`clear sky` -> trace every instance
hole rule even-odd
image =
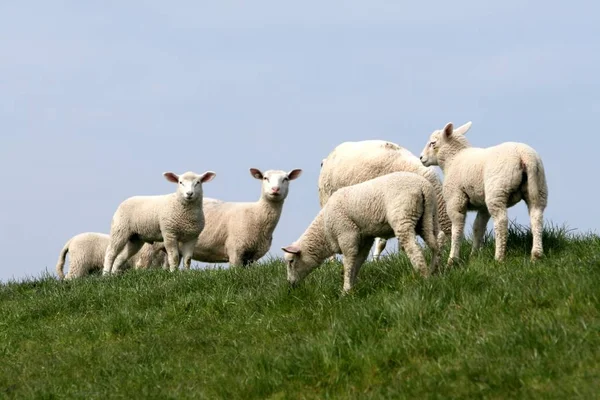
[[[600,5],[590,1],[500,1],[405,2],[379,1],[203,1],[154,1],[25,1],[0,3],[0,172],[2,180],[0,231],[3,258],[0,280],[38,276],[46,269],[53,273],[60,249],[71,236],[86,231],[109,232],[111,216],[120,202],[131,195],[169,193],[176,188],[162,177],[163,171],[214,170],[218,176],[204,187],[206,196],[235,201],[255,201],[260,195],[260,183],[252,178],[247,169],[304,169],[303,175],[293,182],[269,254],[280,257],[280,248],[299,237],[319,210],[317,188],[320,161],[340,142],[370,139],[390,139],[418,155],[432,131],[451,121],[457,126],[473,120],[468,136],[474,146],[488,146],[505,141],[523,141],[536,148],[543,158],[550,189],[546,220],[583,231],[596,230],[599,213],[591,211],[598,195],[596,157],[600,108]],[[528,225],[526,206],[522,203],[509,210],[509,218]]]

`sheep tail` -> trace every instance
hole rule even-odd
[[[527,178],[527,196],[531,206],[545,208],[547,204],[548,191],[544,167],[542,161],[536,154],[524,156],[521,160],[523,171]]]
[[[56,272],[60,280],[62,280],[65,278],[64,269],[63,271],[67,253],[69,251],[69,247],[71,240],[70,238],[64,246],[59,255],[58,261],[56,267]]]

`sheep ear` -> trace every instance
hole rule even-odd
[[[293,169],[293,170],[289,172],[287,176],[289,180],[293,180],[297,178],[301,175],[302,171],[301,169]]]
[[[263,179],[263,175],[261,171],[259,169],[255,168],[250,168],[250,172],[253,178],[261,180]]]
[[[450,121],[449,123],[447,123],[443,129],[444,136],[448,138],[449,137],[453,134],[453,125]]]
[[[453,134],[457,134],[464,135],[471,127],[472,123],[473,122],[469,121],[468,122],[461,126],[455,129],[454,128]]]
[[[179,181],[179,176],[176,174],[172,172],[164,172],[163,175],[168,181],[174,183],[178,183]]]
[[[299,254],[300,252],[300,250],[298,246],[294,245],[288,245],[287,247],[283,247],[281,248],[284,252],[292,254]]]
[[[216,173],[212,171],[207,171],[201,175],[201,178],[200,180],[203,184],[212,180],[216,177]]]

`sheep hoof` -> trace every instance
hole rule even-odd
[[[542,252],[536,251],[531,253],[531,261],[534,262],[541,260],[544,256]]]

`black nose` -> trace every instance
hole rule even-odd
[[[423,156],[421,156],[418,158],[422,161],[423,160]]]
[[[193,194],[193,192],[189,191],[185,193],[187,194],[186,195],[189,197],[191,197]]]

